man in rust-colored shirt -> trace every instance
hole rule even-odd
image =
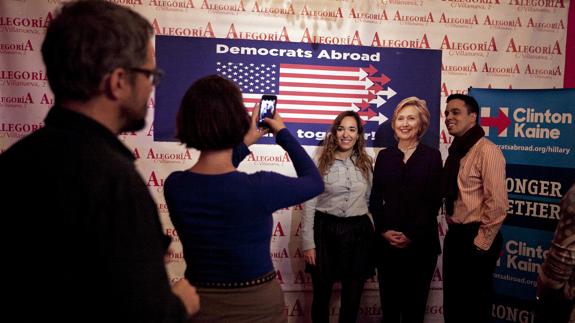
[[[490,311],[492,300],[492,275],[502,247],[502,238],[499,230],[507,214],[508,202],[505,180],[505,160],[501,151],[495,144],[484,137],[484,131],[478,124],[479,105],[474,98],[466,95],[456,94],[448,96],[445,114],[445,122],[448,130],[455,138],[449,149],[449,155],[444,166],[443,187],[443,195],[445,199],[446,217],[449,227],[444,242],[443,260],[444,288],[444,317],[446,323],[474,322],[483,323],[491,321]]]

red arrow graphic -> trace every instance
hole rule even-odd
[[[372,81],[377,82],[382,85],[383,85],[389,82],[390,80],[386,75],[382,73],[379,77],[367,77]]]
[[[363,110],[364,109],[368,107],[369,107],[369,102],[368,102],[364,100],[362,100],[362,102],[358,104],[354,104],[358,107]]]
[[[505,113],[500,109],[499,108],[499,113],[497,117],[482,117],[480,121],[481,125],[484,126],[493,127],[497,127],[498,131],[498,135],[502,133],[511,123],[511,121]]]
[[[368,88],[368,90],[376,92],[378,92],[383,89],[378,83],[374,83],[371,87]]]
[[[365,111],[361,111],[357,113],[361,116],[367,116],[369,120],[372,117],[377,115],[377,113],[371,109],[369,108],[368,107]]]
[[[371,76],[377,72],[378,71],[374,66],[370,64],[369,68],[361,68],[367,73],[368,73],[369,76]]]

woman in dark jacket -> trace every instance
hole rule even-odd
[[[428,128],[430,115],[425,101],[410,96],[399,103],[393,115],[392,126],[398,145],[382,150],[377,156],[370,199],[370,210],[374,219],[377,241],[377,263],[382,311],[382,322],[423,322],[429,288],[440,250],[437,217],[440,205],[439,180],[442,164],[440,152],[436,149],[420,144],[419,140]]]

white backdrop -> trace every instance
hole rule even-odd
[[[467,87],[518,88],[561,88],[563,83],[569,0],[322,0],[113,0],[139,12],[152,21],[156,34],[186,37],[212,37],[388,47],[401,47],[443,50],[442,80],[440,89],[442,101],[451,93],[466,93]],[[43,118],[54,101],[46,79],[40,49],[46,28],[61,0],[0,0],[0,153],[6,149],[18,139],[43,126]],[[153,113],[150,109],[147,128],[140,132],[122,134],[121,138],[138,158],[137,165],[158,205],[165,231],[174,238],[167,266],[172,280],[182,277],[185,265],[177,235],[170,223],[163,195],[163,181],[172,171],[188,168],[197,160],[197,152],[174,143],[153,142]],[[286,311],[290,322],[310,322],[311,286],[309,276],[303,273],[303,260],[300,245],[300,227],[301,205],[275,212],[272,245],[272,255],[285,293]],[[290,175],[296,174],[282,149],[269,145],[253,145],[252,154],[240,166],[241,171],[252,172],[263,169]],[[376,278],[366,284],[361,310],[361,322],[378,322],[380,313]],[[441,260],[431,286],[426,322],[442,322]],[[441,123],[439,143],[444,159],[451,139]],[[444,235],[445,221],[441,215],[440,234]],[[332,308],[333,320],[339,310],[335,301]],[[316,147],[310,146],[305,149],[313,155]],[[149,108],[154,109],[153,97]],[[369,150],[374,157],[377,151]]]

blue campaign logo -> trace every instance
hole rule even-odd
[[[511,120],[509,118],[509,109],[505,107],[500,107],[496,109],[498,115],[494,116],[491,116],[492,108],[486,107],[482,107],[480,111],[480,124],[483,128],[487,137],[491,135],[491,129],[495,128],[498,137],[507,137],[508,133],[508,129],[511,124]]]
[[[156,90],[156,106],[154,120],[154,139],[160,141],[174,141],[175,116],[181,99],[186,90],[196,80],[209,74],[218,74],[235,82],[242,91],[246,108],[250,112],[263,95],[277,95],[277,110],[290,130],[302,144],[317,145],[325,138],[325,133],[337,115],[343,111],[354,110],[360,115],[365,131],[368,146],[386,146],[394,143],[390,120],[397,103],[408,96],[416,96],[427,101],[431,113],[430,128],[422,141],[434,147],[438,146],[441,52],[433,50],[397,49],[353,46],[206,38],[190,38],[166,36],[156,36],[157,65],[166,71],[165,79]],[[273,143],[274,138],[264,138],[259,143]]]
[[[554,233],[545,231],[503,225],[501,229],[504,239],[503,249],[494,274],[495,287],[498,293],[520,299],[531,300],[535,298],[535,290],[538,272],[547,254]]]
[[[499,146],[502,150],[508,163],[515,164],[568,168],[575,164],[575,126],[575,89],[535,90],[507,90],[479,89],[471,88],[468,93],[476,98],[480,106],[480,124],[486,132],[486,136]]]

